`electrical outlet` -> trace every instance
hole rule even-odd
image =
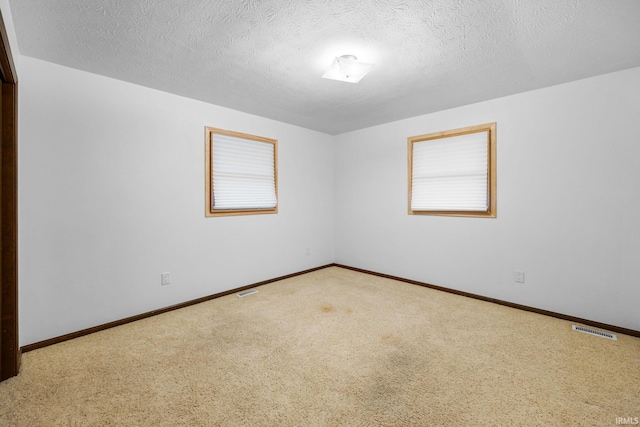
[[[169,285],[171,282],[170,277],[170,273],[168,272],[166,273],[162,273],[161,276],[161,285]]]
[[[306,248],[305,250],[305,254],[308,255],[310,255],[310,248]]]
[[[525,281],[525,272],[523,271],[514,271],[514,281],[518,283],[524,283]]]

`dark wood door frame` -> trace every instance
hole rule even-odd
[[[0,381],[18,375],[21,356],[18,337],[18,278],[17,245],[18,218],[17,209],[17,75],[3,18],[0,10],[0,76],[1,80],[0,131],[0,216],[1,220],[0,237]]]

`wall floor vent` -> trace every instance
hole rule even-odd
[[[617,340],[617,336],[614,334],[609,333],[580,326],[575,325],[571,325],[573,330],[605,338],[613,340]]]
[[[237,294],[238,297],[242,297],[246,296],[259,292],[257,289],[249,289],[251,290],[244,291]]]

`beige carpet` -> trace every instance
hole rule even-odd
[[[621,335],[614,341],[573,331],[569,322],[333,267],[260,287],[260,293],[241,298],[233,295],[24,354],[21,375],[0,384],[0,426],[440,426],[615,426],[617,417],[640,417],[640,339]]]

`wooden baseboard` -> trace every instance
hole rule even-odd
[[[333,264],[326,265],[294,273],[259,282],[218,293],[148,312],[89,328],[23,346],[20,350],[24,353],[59,343],[90,334],[140,320],[171,311],[183,308],[228,295],[244,291],[252,288],[308,273],[326,268],[335,265]]]
[[[640,338],[640,331],[635,330],[576,317],[528,306],[497,299],[453,289],[390,275],[340,264],[332,264],[334,266],[376,276],[399,281],[467,297],[535,313],[557,318],[614,332]]]
[[[561,319],[610,331],[640,338],[640,331],[625,328],[545,310],[488,297],[413,280],[336,263],[322,266],[240,287],[167,307],[97,326],[23,346],[20,351],[24,353],[83,336],[157,315],[214,299],[278,281],[334,266],[337,267],[394,280],[484,301]]]

